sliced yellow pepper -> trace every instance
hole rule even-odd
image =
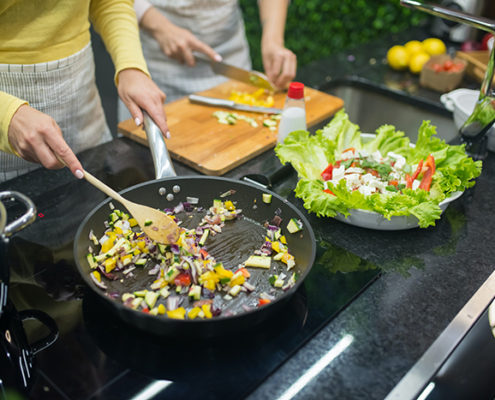
[[[162,315],[165,314],[166,310],[165,306],[163,304],[159,304],[157,308],[158,314]]]
[[[201,308],[204,313],[206,318],[212,318],[211,307],[211,305],[209,304],[203,304]]]
[[[185,315],[186,311],[183,306],[178,308],[174,310],[166,312],[168,317],[174,319],[185,319]]]
[[[116,266],[116,258],[114,257],[110,258],[109,258],[104,261],[105,269],[106,272],[108,273],[112,271]]]
[[[198,307],[193,307],[188,313],[188,318],[191,319],[195,319],[201,311],[202,310]]]

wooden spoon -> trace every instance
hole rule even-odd
[[[180,231],[179,227],[174,220],[163,212],[157,209],[139,204],[133,202],[124,198],[108,186],[83,169],[84,178],[90,183],[113,199],[123,204],[137,222],[144,233],[151,239],[159,243],[166,244],[174,243],[178,240]]]

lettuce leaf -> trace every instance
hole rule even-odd
[[[436,128],[428,121],[424,121],[419,129],[417,142],[413,147],[408,137],[391,125],[384,125],[377,129],[375,138],[363,141],[359,126],[349,121],[349,117],[342,108],[325,127],[312,135],[304,131],[291,132],[283,143],[276,146],[275,151],[282,164],[290,162],[297,172],[300,179],[295,189],[295,195],[303,200],[305,208],[319,216],[333,217],[339,214],[348,215],[352,209],[360,209],[378,212],[388,219],[394,216],[414,215],[418,219],[420,228],[435,225],[435,221],[440,218],[442,212],[438,204],[451,193],[464,190],[474,185],[474,179],[481,174],[481,161],[474,161],[466,155],[464,145],[457,146],[449,145],[436,136]],[[332,194],[324,192],[324,184],[320,174],[341,152],[351,146],[358,150],[363,149],[371,153],[378,150],[384,155],[391,151],[404,156],[409,165],[414,165],[431,154],[435,158],[436,170],[430,191],[405,189],[400,193],[381,194],[376,193],[366,197],[358,191],[349,191],[343,179],[337,185],[327,182]]]

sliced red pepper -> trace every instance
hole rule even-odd
[[[142,311],[143,313],[147,313],[148,315],[149,311],[149,308],[147,307],[143,308]]]
[[[430,168],[428,168],[426,172],[423,175],[423,177],[420,183],[419,188],[424,190],[429,191],[430,189],[431,184],[433,175],[433,170]]]
[[[422,170],[423,166],[423,160],[420,160],[419,162],[416,170],[412,176],[412,181],[414,181],[418,176]]]
[[[180,273],[174,280],[175,285],[178,286],[189,286],[191,283],[191,279],[189,275],[189,274],[182,272],[184,273]]]
[[[412,187],[413,181],[412,177],[408,174],[405,175],[406,183],[406,188],[407,188],[411,189]]]
[[[270,303],[272,301],[268,299],[261,299],[260,297],[258,304],[258,306],[262,306]]]
[[[322,177],[324,181],[331,180],[333,175],[333,168],[334,168],[333,164],[330,163],[326,168],[321,174]]]
[[[251,276],[249,271],[245,268],[240,268],[235,272],[238,273],[236,272],[241,272],[241,273],[245,278],[249,278]]]
[[[334,196],[337,196],[329,189],[324,189],[324,192],[330,194]]]
[[[426,160],[426,164],[432,171],[432,176],[435,173],[436,169],[434,157],[431,155],[429,155]]]
[[[389,180],[389,185],[392,185],[397,187],[398,185],[398,181],[396,180],[391,180],[390,182]]]
[[[206,259],[209,254],[207,251],[202,248],[201,248],[199,252],[200,252],[200,253],[204,260],[205,259]]]

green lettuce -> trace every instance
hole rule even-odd
[[[283,143],[276,145],[275,152],[282,164],[291,163],[300,178],[295,190],[295,195],[303,200],[305,208],[321,217],[333,217],[339,214],[348,215],[352,209],[362,209],[379,213],[389,220],[393,216],[402,216],[413,215],[418,219],[420,228],[435,225],[435,221],[440,218],[442,212],[438,204],[453,192],[462,191],[474,185],[474,179],[481,174],[481,161],[474,161],[466,155],[464,145],[449,145],[436,136],[436,128],[428,121],[424,121],[419,129],[417,142],[413,147],[403,132],[390,125],[384,125],[377,129],[375,137],[371,139],[363,138],[359,127],[351,122],[344,110],[340,110],[326,126],[312,135],[304,131],[291,132]],[[357,151],[363,149],[371,153],[378,150],[384,155],[391,151],[404,156],[409,165],[414,165],[431,154],[435,158],[436,170],[430,191],[406,189],[400,192],[385,195],[376,193],[366,197],[358,191],[348,191],[344,180],[335,185],[328,181],[328,187],[334,195],[325,192],[321,172],[345,150],[353,146]]]

